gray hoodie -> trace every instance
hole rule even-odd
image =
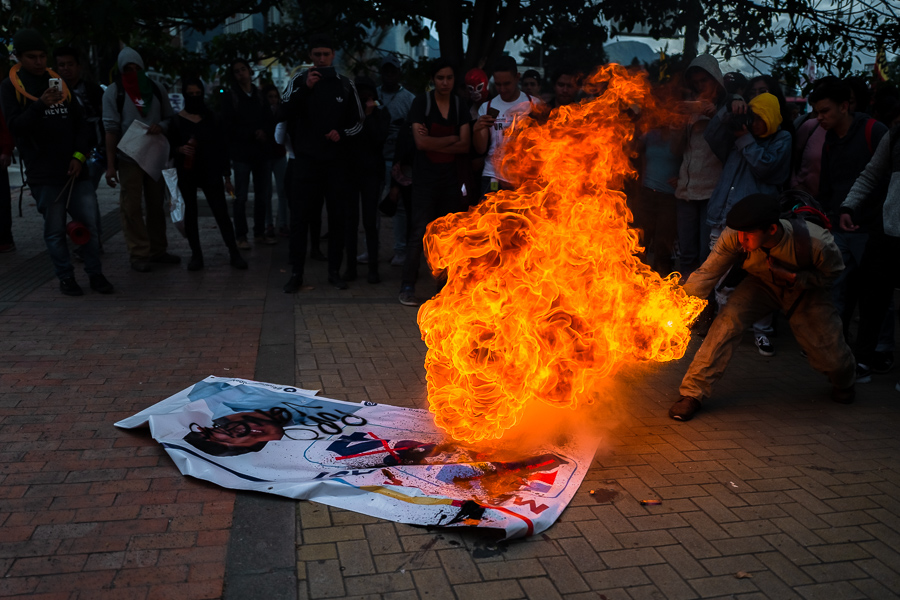
[[[675,196],[679,199],[697,201],[709,199],[719,180],[724,165],[711,149],[704,137],[704,133],[711,118],[701,114],[694,114],[686,127],[684,149]],[[713,77],[724,92],[724,79],[716,58],[710,55],[700,55],[691,62],[685,76],[693,69],[701,69]]]
[[[165,130],[167,130],[169,120],[174,114],[165,89],[153,82],[160,92],[159,97],[154,94],[148,114],[141,116],[138,110],[131,101],[126,98],[121,114],[117,106],[118,82],[110,85],[103,94],[103,122],[106,132],[115,134],[120,137],[130,126],[136,118],[149,125],[158,124]],[[143,70],[144,63],[140,55],[133,49],[125,46],[118,55],[118,70],[122,73],[126,64],[135,63]]]
[[[884,231],[888,236],[900,237],[900,140],[900,125],[883,136],[873,156],[863,171],[856,180],[841,206],[842,212],[849,212],[855,221],[866,206],[880,201],[877,193],[881,185],[887,185],[887,193],[883,206],[883,221]]]

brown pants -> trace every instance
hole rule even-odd
[[[703,343],[695,355],[680,386],[680,395],[693,397],[701,400],[710,397],[712,385],[721,377],[748,327],[764,316],[779,310],[787,312],[792,306],[784,306],[777,291],[754,276],[747,276],[736,288],[714,321]],[[789,321],[793,334],[807,355],[811,366],[828,377],[834,387],[844,390],[854,384],[856,363],[854,357],[843,336],[842,322],[831,300],[829,292],[823,289],[811,289],[806,291],[795,307]]]
[[[135,163],[120,161],[118,174],[121,187],[120,198],[120,210],[123,232],[131,262],[146,260],[165,253],[167,248],[166,221],[164,206],[164,197],[165,182],[162,177],[156,182]],[[146,204],[146,224],[145,224],[142,199]]]

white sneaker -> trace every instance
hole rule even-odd
[[[359,255],[358,254],[357,259],[356,258],[358,264],[368,264],[369,260],[369,256],[367,252],[365,252]]]
[[[767,336],[762,334],[755,334],[755,343],[759,352],[763,356],[770,357],[774,355],[775,351]]]

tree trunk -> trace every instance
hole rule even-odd
[[[684,37],[683,60],[687,63],[693,60],[698,55],[700,22],[704,13],[700,0],[686,0],[684,8],[685,25],[684,30]]]
[[[435,24],[438,33],[441,56],[455,64],[459,65],[463,58],[463,38],[462,33],[463,23],[462,8],[459,0],[443,0],[437,3]]]

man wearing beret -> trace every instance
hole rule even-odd
[[[91,150],[89,126],[80,105],[62,81],[60,90],[50,86],[50,79],[60,77],[47,68],[47,45],[39,33],[32,29],[23,29],[16,33],[13,41],[18,63],[10,72],[10,76],[0,84],[0,103],[10,131],[15,139],[23,160],[29,188],[44,219],[44,239],[63,294],[78,297],[84,293],[75,279],[66,240],[66,213],[83,224],[90,231],[90,239],[83,247],[84,270],[88,274],[91,289],[104,294],[113,293],[113,287],[102,274],[97,227],[97,199],[87,169],[82,166]]]
[[[668,411],[672,420],[689,421],[710,396],[712,386],[723,374],[746,329],[765,314],[780,310],[786,314],[795,337],[805,352],[812,367],[828,376],[832,386],[832,400],[846,404],[854,400],[855,360],[844,338],[841,320],[832,303],[827,287],[844,268],[840,253],[830,232],[812,223],[799,223],[795,220],[780,219],[780,204],[776,197],[764,194],[752,194],[737,202],[726,216],[726,227],[703,265],[689,277],[684,289],[691,295],[705,299],[724,274],[733,266],[741,266],[747,273],[715,320],[683,379],[679,390],[680,398]]]

